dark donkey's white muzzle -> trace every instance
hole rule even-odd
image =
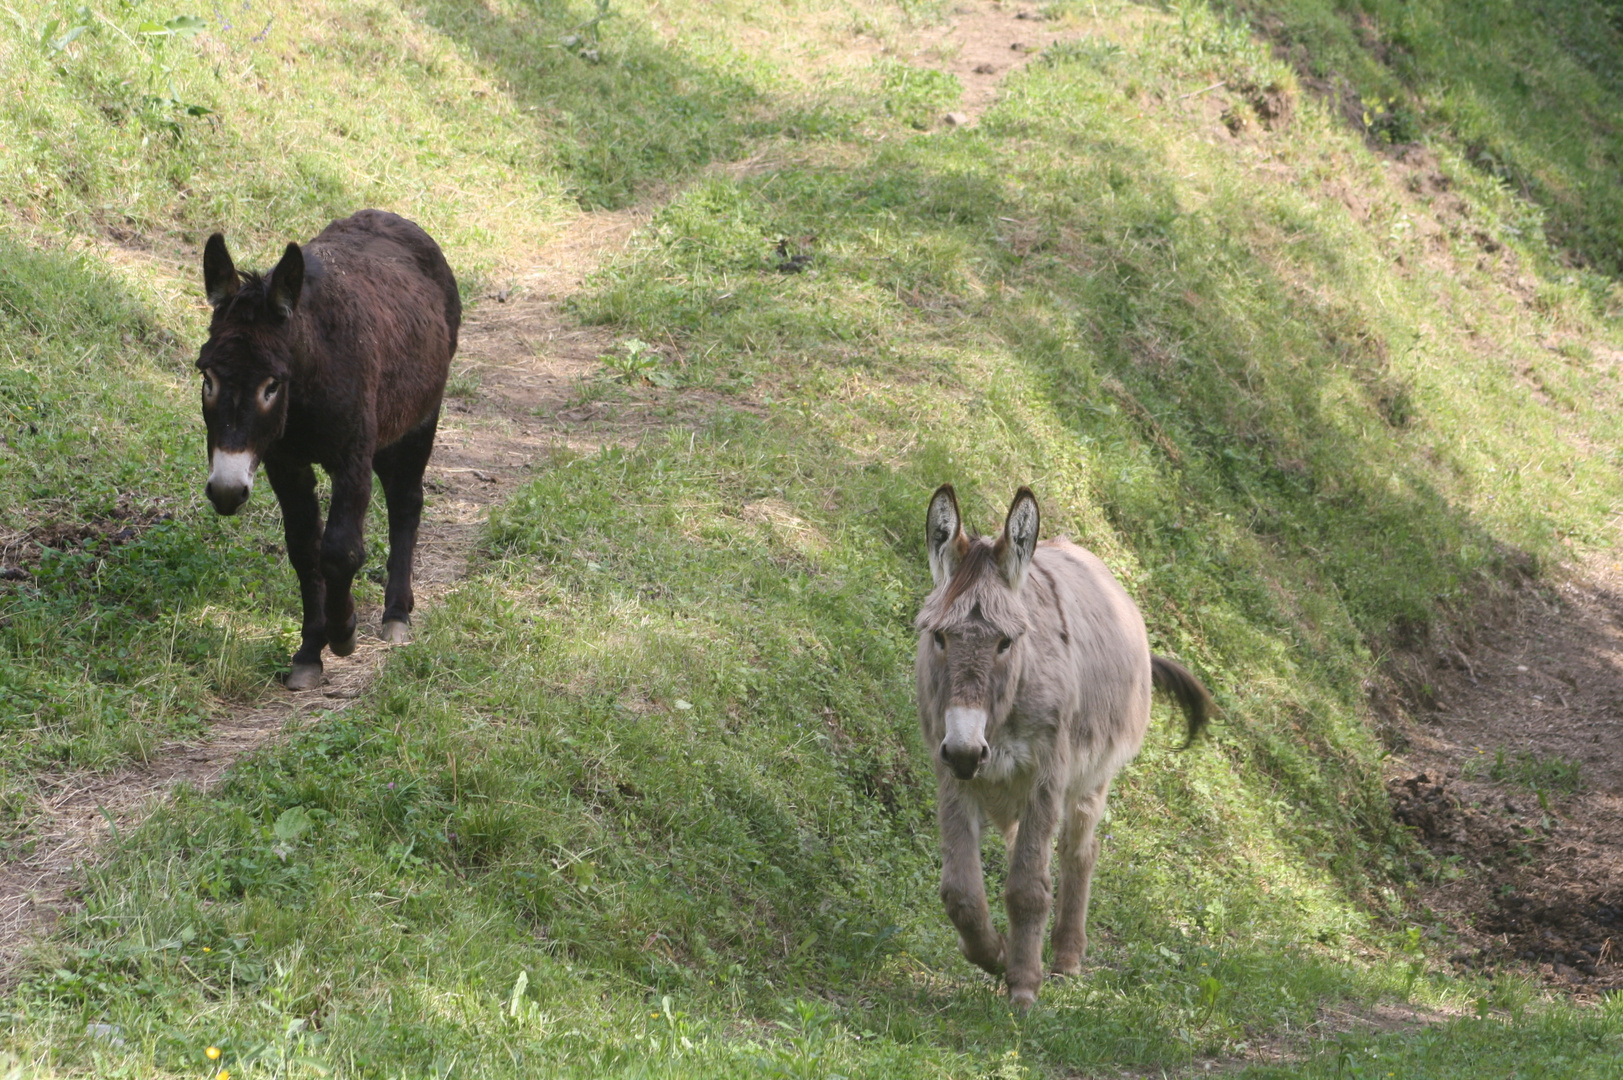
[[[228,451],[216,450],[211,455],[211,467],[205,493],[218,513],[228,516],[234,514],[248,499],[252,489],[257,460],[251,450]]]
[[[939,750],[942,759],[959,780],[970,780],[989,756],[990,750],[985,735],[987,716],[986,710],[958,707],[945,710],[945,736]]]

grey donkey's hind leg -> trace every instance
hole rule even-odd
[[[1100,848],[1095,829],[1103,814],[1109,787],[1108,783],[1066,808],[1058,845],[1059,881],[1056,917],[1052,940],[1054,974],[1073,975],[1078,973],[1087,948],[1086,922],[1089,903],[1091,879]]]
[[[978,808],[952,797],[948,784],[944,782],[938,790],[938,818],[943,859],[942,880],[940,894],[949,917],[959,932],[961,950],[966,958],[991,974],[1002,975],[1005,959],[1005,940],[991,925],[980,853],[980,824]]]
[[[374,453],[373,466],[382,484],[388,513],[389,549],[384,605],[379,635],[385,641],[401,645],[410,640],[410,615],[414,607],[413,577],[414,555],[423,504],[423,476],[434,444],[438,415],[437,411],[392,445]]]

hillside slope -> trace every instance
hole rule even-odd
[[[1443,120],[1404,146],[1357,129],[1250,25],[1204,7],[1062,2],[1026,11],[1033,58],[971,127],[938,123],[959,101],[948,5],[743,4],[305,3],[205,13],[20,5],[0,31],[0,375],[8,426],[0,464],[9,574],[0,598],[0,793],[11,851],[25,851],[41,779],[93,775],[266,695],[295,627],[273,507],[225,523],[204,515],[189,361],[202,329],[194,252],[219,227],[263,258],[360,204],[398,208],[442,238],[473,307],[506,300],[538,248],[592,208],[637,204],[648,216],[628,246],[568,297],[568,317],[605,335],[604,364],[574,386],[570,408],[637,420],[600,446],[559,446],[490,518],[474,572],[433,607],[366,697],[243,762],[214,790],[182,792],[86,872],[82,909],[21,968],[0,1012],[18,1074],[305,1076],[1089,1076],[1223,1064],[1252,1075],[1471,1075],[1536,1061],[1548,1076],[1615,1076],[1619,1010],[1550,1000],[1517,975],[1454,975],[1448,934],[1415,900],[1421,878],[1445,873],[1391,817],[1381,765],[1426,686],[1394,683],[1389,659],[1440,626],[1469,625],[1517,584],[1613,542],[1620,388],[1611,278],[1588,236],[1607,228],[1606,201],[1506,185]],[[992,529],[1016,484],[1037,489],[1047,523],[1104,556],[1142,605],[1155,646],[1196,668],[1224,708],[1211,738],[1183,755],[1161,730],[1118,784],[1097,882],[1094,967],[1016,1023],[993,984],[962,962],[934,892],[933,794],[912,708],[912,616],[928,584],[919,525],[929,490],[950,478],[979,527]],[[1361,22],[1284,1],[1251,16],[1298,19],[1353,50]],[[1545,45],[1566,26],[1529,14],[1517,31]],[[466,394],[496,357],[464,354]],[[1446,79],[1421,50],[1408,77]]]

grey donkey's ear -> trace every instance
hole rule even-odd
[[[1003,533],[994,545],[993,554],[1004,577],[1011,589],[1019,591],[1036,546],[1040,527],[1040,514],[1036,498],[1029,488],[1022,486],[1016,494],[1007,515]]]
[[[305,265],[301,250],[296,243],[289,243],[286,248],[283,257],[271,273],[268,292],[270,304],[280,318],[285,320],[291,316],[297,304],[303,285]]]
[[[939,487],[932,497],[927,514],[926,529],[928,559],[933,581],[938,588],[949,580],[968,546],[962,528],[960,515],[953,487],[949,483]]]
[[[203,257],[203,266],[206,296],[212,306],[218,308],[236,294],[240,284],[239,277],[222,234],[216,232],[207,240]]]

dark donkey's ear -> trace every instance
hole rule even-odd
[[[1040,514],[1036,498],[1029,488],[1022,486],[1017,492],[1008,512],[1003,533],[994,545],[993,554],[1010,589],[1019,590],[1036,547],[1040,524]]]
[[[301,248],[295,243],[289,243],[281,260],[271,273],[268,290],[268,297],[272,310],[283,320],[291,316],[298,302],[302,288],[305,268]]]
[[[928,559],[934,583],[939,587],[950,579],[968,545],[962,529],[960,515],[953,487],[948,483],[937,489],[932,498],[927,514],[926,531]]]
[[[206,296],[210,304],[217,308],[232,298],[238,290],[240,284],[239,277],[222,234],[216,232],[207,241],[203,257],[203,266]]]

